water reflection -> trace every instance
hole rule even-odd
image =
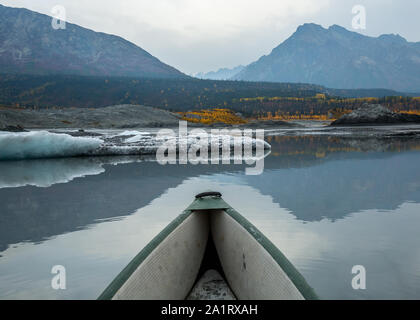
[[[18,188],[6,188],[0,189],[0,252],[4,250],[11,244],[27,241],[38,242],[59,234],[70,232],[86,227],[100,220],[126,216],[147,205],[154,199],[158,198],[169,188],[173,188],[181,184],[185,179],[203,174],[210,174],[229,170],[244,171],[244,166],[161,166],[157,162],[147,161],[138,162],[139,158],[131,158],[131,164],[127,158],[124,165],[116,165],[116,161],[111,158],[95,159],[78,159],[43,160],[42,168],[47,170],[33,172],[39,186],[48,180],[50,174],[48,168],[66,168],[62,175],[56,175],[58,181],[62,181],[63,177],[76,176],[82,171],[85,178],[77,178],[67,183],[56,184],[48,188],[30,186]],[[28,180],[19,170],[13,171],[9,169],[6,179],[0,178],[0,184],[5,185],[12,181],[16,184],[20,183],[18,179],[24,177],[22,184]],[[27,166],[26,171],[39,168],[39,164],[28,161],[3,163],[4,166],[15,167]],[[11,177],[14,172],[18,176]],[[87,175],[88,172],[97,175]]]
[[[420,224],[420,173],[418,169],[420,142],[406,137],[390,139],[314,136],[291,137],[278,136],[271,138],[272,152],[265,162],[265,170],[262,176],[245,176],[245,166],[236,165],[162,166],[154,162],[136,158],[113,159],[105,158],[67,159],[0,163],[0,283],[0,298],[95,298],[108,283],[143,246],[190,203],[196,193],[213,189],[222,191],[226,200],[259,227],[297,266],[323,298],[414,298],[420,286],[420,258],[417,231]],[[71,270],[73,286],[65,292],[51,291],[49,269],[55,264],[66,264]],[[371,291],[355,292],[349,288],[351,266],[362,263],[375,272],[370,279]]]
[[[75,179],[93,175],[97,175],[105,172],[104,165],[109,164],[116,165],[129,162],[134,162],[133,159],[122,157],[114,157],[112,158],[78,158],[46,159],[40,159],[16,161],[0,161],[0,170],[1,174],[0,181],[0,189],[7,188],[15,188],[27,186],[33,186],[45,188],[50,187],[56,184],[67,183]]]
[[[243,177],[245,181],[265,194],[269,195],[283,207],[289,209],[299,219],[306,221],[314,221],[326,218],[333,220],[340,219],[350,213],[368,209],[374,209],[393,210],[406,201],[420,202],[420,172],[417,168],[419,159],[420,141],[411,139],[387,139],[367,138],[363,139],[328,137],[277,137],[271,141],[273,148],[273,157],[266,160],[266,170],[264,175],[256,177]]]

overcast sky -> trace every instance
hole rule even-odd
[[[232,67],[242,64],[249,64],[265,54],[269,54],[271,50],[291,35],[300,24],[312,22],[328,27],[336,23],[351,30],[353,17],[352,10],[354,5],[365,5],[367,16],[366,30],[361,32],[374,37],[386,33],[397,33],[411,41],[420,41],[420,0],[240,0],[48,0],[0,0],[4,6],[23,7],[39,12],[51,15],[51,10],[56,4],[66,7],[67,21],[98,31],[119,35],[143,48],[164,62],[171,65],[188,74],[204,71],[216,70],[221,67]]]

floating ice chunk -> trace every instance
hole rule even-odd
[[[103,142],[101,139],[97,138],[73,137],[69,135],[52,133],[45,131],[35,131],[37,132],[14,133],[0,134],[0,160],[36,159],[37,158],[50,158],[67,157],[87,155],[100,147]]]
[[[143,132],[132,130],[128,130],[130,131],[125,131],[117,135],[118,136],[136,136],[148,135],[152,134],[148,132]]]
[[[133,137],[129,138],[124,141],[126,143],[137,143],[143,141],[145,139],[144,135],[140,134],[141,135],[137,135]]]

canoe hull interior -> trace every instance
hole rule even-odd
[[[159,235],[130,263],[104,292],[99,299],[111,300],[182,300],[186,299],[202,273],[209,269],[219,269],[235,296],[241,300],[292,300],[317,299],[316,295],[303,278],[278,249],[244,218],[231,208],[221,199],[198,199]]]
[[[195,213],[186,218],[182,223],[159,244],[135,270],[128,280],[123,284],[112,299],[117,300],[175,300],[184,299],[190,291],[197,277],[205,251],[209,235],[209,227],[208,216]]]
[[[226,278],[231,288],[239,300],[286,300],[290,299],[297,300],[305,299],[280,266],[255,238],[248,232],[244,232],[244,227],[224,211],[218,211],[211,214],[211,228],[212,238],[215,244],[223,269]]]

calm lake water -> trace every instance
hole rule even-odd
[[[131,158],[91,158],[0,162],[0,299],[96,299],[114,278],[143,247],[192,202],[194,195],[202,191],[215,190],[222,192],[225,200],[264,233],[294,264],[322,299],[420,299],[420,141],[407,138],[360,138],[309,133],[296,136],[283,135],[268,137],[273,152],[265,159],[265,170],[261,176],[245,176],[245,166],[235,165],[174,165],[162,166],[155,162]],[[67,290],[59,291],[51,289],[51,270],[54,265],[64,265],[67,271]],[[367,289],[357,291],[352,288],[352,267],[363,264],[367,272]]]

